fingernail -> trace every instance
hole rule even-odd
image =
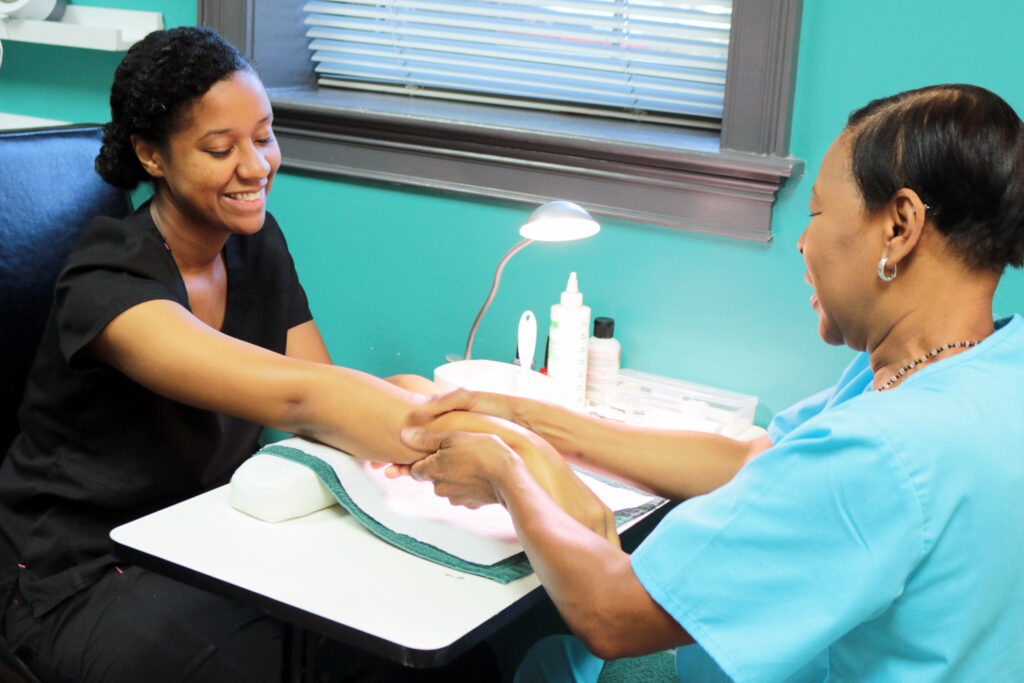
[[[415,427],[407,427],[402,429],[402,438],[409,440],[419,440],[421,437],[423,429]]]

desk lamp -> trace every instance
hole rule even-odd
[[[0,0],[0,22],[9,19],[52,20],[56,21],[60,19],[67,4],[67,0]],[[3,52],[2,42],[0,45],[0,64],[2,64]],[[5,37],[7,31],[0,31]]]
[[[51,20],[56,21],[60,19],[67,4],[67,0],[0,0],[0,18],[11,18],[27,20]]]
[[[503,269],[512,256],[534,241],[569,241],[590,237],[599,231],[600,227],[587,211],[573,202],[559,200],[546,203],[534,210],[519,230],[520,234],[524,239],[517,243],[501,258],[496,269],[489,294],[477,314],[470,331],[463,359],[468,360],[472,358],[472,348],[479,325],[486,311],[496,295]],[[447,360],[460,360],[456,357],[448,357]]]

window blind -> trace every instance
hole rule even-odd
[[[673,0],[312,0],[303,6],[312,58],[320,85],[398,93],[652,121],[660,121],[717,127],[722,117],[732,0],[677,1]]]

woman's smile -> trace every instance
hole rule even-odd
[[[809,303],[813,309],[818,302],[818,301],[815,289],[813,284],[810,278],[809,272],[805,271],[804,279],[807,284],[812,287],[812,292],[809,299]]]
[[[263,211],[266,199],[266,187],[261,187],[256,190],[242,191],[225,193],[224,197],[232,208],[243,211]]]

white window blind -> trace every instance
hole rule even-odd
[[[681,1],[661,0],[312,0],[303,6],[312,56],[320,85],[389,92],[634,119],[678,123],[683,116],[689,125],[718,126],[722,117],[732,0]]]

